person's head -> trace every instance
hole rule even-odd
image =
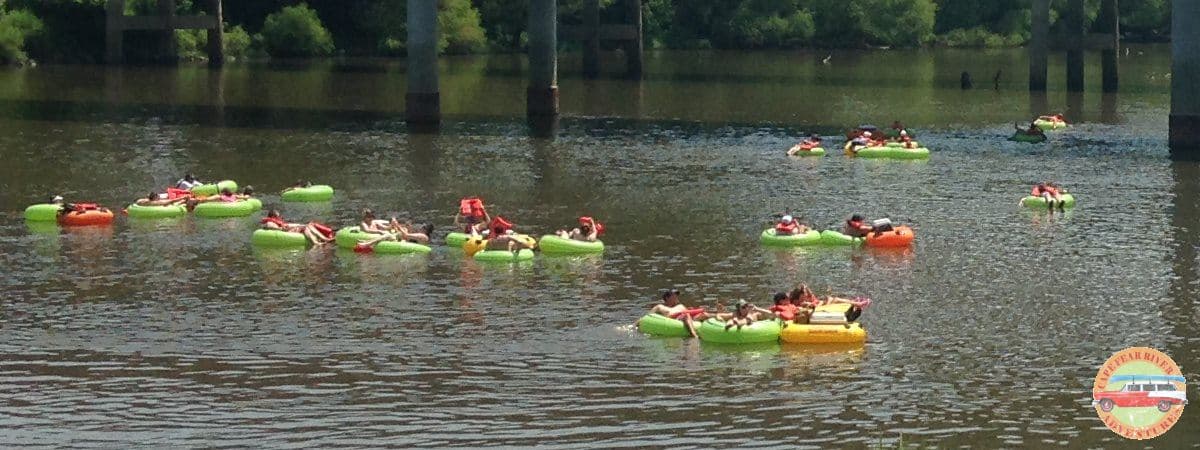
[[[664,289],[661,296],[663,303],[669,306],[673,306],[678,303],[680,291],[674,288]]]
[[[736,305],[736,314],[741,317],[747,316],[752,309],[751,304],[744,299],[739,299]]]
[[[815,141],[820,141],[821,139],[820,135],[819,135],[816,133],[812,133],[809,135],[809,139]]]
[[[185,181],[190,182],[194,182],[197,180],[196,179],[192,173],[186,173],[183,178]]]
[[[852,222],[861,222],[865,220],[865,219],[862,215],[858,214],[854,214],[848,219]]]
[[[908,135],[907,131],[905,130],[901,130],[899,134],[899,135],[903,137],[907,137]]]
[[[593,219],[590,217],[584,216],[579,218],[578,222],[580,227],[580,230],[586,233],[588,233],[592,230],[593,226]]]
[[[280,213],[276,210],[272,209],[267,212],[266,216],[270,218],[278,218],[280,217]]]
[[[223,188],[220,192],[221,195],[226,196],[230,196],[234,195],[234,193],[231,189],[227,188]]]
[[[158,199],[158,193],[151,191],[146,198],[149,200],[153,201]]]
[[[370,209],[364,209],[362,212],[363,219],[364,221],[373,220],[375,219],[375,215],[373,211]]]
[[[312,185],[311,182],[304,180],[299,180],[293,185],[296,187],[309,187]]]
[[[798,287],[790,291],[788,297],[791,302],[799,302],[803,295],[803,290]]]
[[[1044,182],[1039,182],[1036,186],[1037,188],[1042,189],[1048,187],[1048,183],[1043,181]]]
[[[870,138],[872,137],[872,133],[869,131],[864,131],[862,135],[862,136],[866,138]]]
[[[243,188],[242,193],[244,195],[253,195],[254,190],[253,186],[248,185]]]
[[[781,219],[781,223],[788,224],[789,224],[793,223],[794,219],[791,215],[783,215]]]
[[[61,204],[65,202],[64,198],[60,195],[53,195],[51,200],[50,203],[55,204]]]
[[[773,301],[775,305],[790,304],[791,302],[787,294],[780,292],[776,292],[773,297]]]

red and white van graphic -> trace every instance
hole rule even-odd
[[[1175,383],[1185,383],[1184,377],[1176,375],[1113,375],[1108,382],[1109,387],[1123,386],[1118,390],[1094,392],[1092,406],[1098,406],[1103,412],[1110,412],[1115,407],[1154,407],[1163,412],[1167,412],[1175,405],[1187,405],[1185,390],[1178,389]]]

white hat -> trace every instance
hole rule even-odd
[[[64,198],[60,195],[55,195],[52,200],[52,202],[56,203],[59,202],[63,202],[64,200]]]
[[[872,135],[872,133],[868,131],[865,131],[863,134],[864,137],[871,137]]]
[[[901,136],[906,136],[908,135],[906,131],[907,130],[901,130],[900,133]]]
[[[793,217],[790,215],[785,215],[780,219],[785,223],[789,223],[793,221]]]

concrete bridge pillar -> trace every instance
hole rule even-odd
[[[406,120],[409,124],[422,125],[435,125],[440,123],[440,93],[438,84],[437,49],[437,0],[407,0],[407,71]]]
[[[527,91],[527,116],[557,116],[559,112],[559,101],[557,81],[557,57],[556,53],[557,39],[557,13],[556,0],[531,0],[529,9],[528,36],[529,83]]]
[[[1066,40],[1069,46],[1067,52],[1066,64],[1067,78],[1067,92],[1084,92],[1084,63],[1085,47],[1083,42],[1085,35],[1084,0],[1068,0],[1068,6],[1065,19]]]
[[[207,30],[207,53],[209,66],[215,68],[224,65],[223,38],[223,19],[222,0],[209,0],[209,15],[214,16],[217,24],[216,28],[211,28]]]
[[[1033,0],[1031,14],[1031,37],[1028,48],[1029,54],[1029,91],[1046,91],[1047,85],[1049,33],[1049,0]],[[1037,112],[1034,114],[1043,114],[1043,112]]]
[[[1117,0],[1102,0],[1099,19],[1104,33],[1111,33],[1110,47],[1104,48],[1101,53],[1102,61],[1102,90],[1106,93],[1118,92],[1118,56],[1120,48],[1120,41],[1119,12]]]
[[[1172,31],[1171,42],[1172,54],[1171,109],[1169,120],[1169,139],[1172,156],[1181,159],[1200,160],[1200,27],[1196,27],[1196,21],[1200,20],[1200,1],[1177,0],[1172,3]]]

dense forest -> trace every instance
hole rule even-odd
[[[1031,0],[640,0],[647,48],[780,49],[806,47],[913,47],[922,46],[989,47],[1020,46],[1029,38]],[[245,56],[310,57],[337,54],[387,56],[404,54],[406,0],[255,0],[223,2],[226,54],[234,58]],[[104,0],[0,0],[0,63],[21,63],[30,59],[55,62],[97,62],[102,59],[104,40]],[[514,52],[524,49],[527,0],[438,0],[442,53]],[[1120,1],[1122,32],[1128,40],[1164,40],[1169,34],[1170,0]],[[202,31],[176,31],[176,51],[182,59],[202,59],[206,36]],[[580,23],[584,0],[559,0],[561,24]],[[620,0],[601,0],[602,22],[625,22]],[[155,0],[127,0],[126,14],[143,14],[154,10]],[[1052,0],[1052,34],[1060,25],[1059,18],[1067,6],[1067,0]],[[178,14],[194,14],[203,10],[197,0],[177,0]],[[1100,0],[1085,0],[1088,23],[1096,21]],[[152,33],[127,33],[126,39],[134,41],[152,39]],[[569,49],[579,43],[563,41],[560,46]]]

